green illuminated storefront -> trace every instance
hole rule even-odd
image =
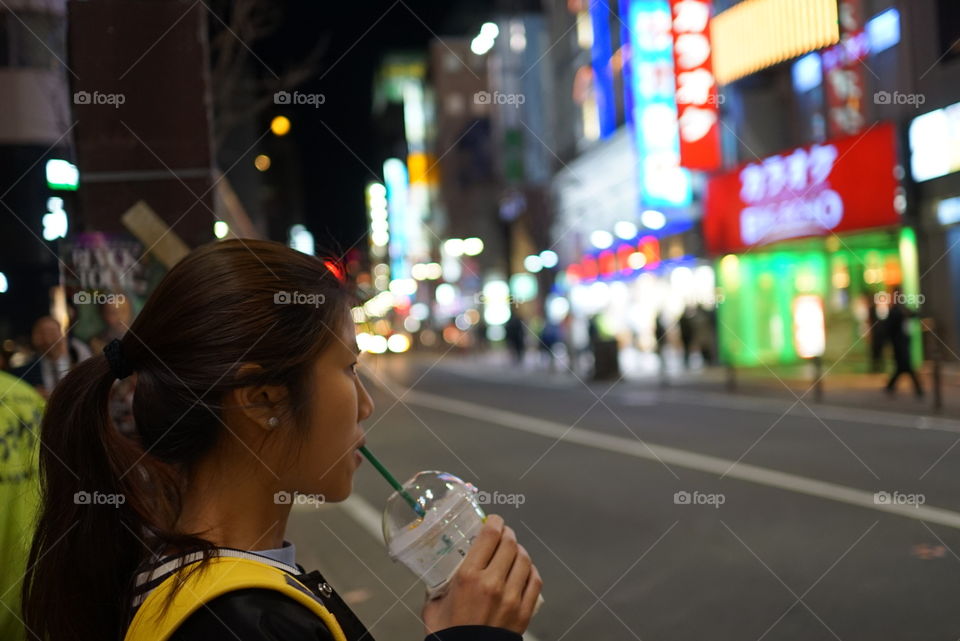
[[[886,228],[876,230],[786,241],[718,258],[717,275],[719,299],[717,328],[721,354],[726,363],[738,366],[788,364],[802,362],[803,358],[797,351],[794,311],[798,297],[813,295],[822,300],[825,338],[823,357],[828,364],[841,363],[840,371],[866,371],[869,366],[870,336],[870,307],[872,300],[880,317],[885,316],[887,295],[898,288],[908,302],[919,300],[916,241],[914,231],[908,228]],[[914,359],[920,363],[921,339],[916,320],[911,320]]]

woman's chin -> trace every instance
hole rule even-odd
[[[346,482],[345,486],[333,489],[328,488],[328,492],[324,494],[326,503],[337,503],[346,500],[352,493],[352,478]]]

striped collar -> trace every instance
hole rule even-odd
[[[203,560],[203,551],[197,551],[192,553],[173,555],[162,558],[155,562],[153,566],[140,572],[136,575],[131,606],[135,608],[139,607],[152,591],[170,576],[185,566]],[[298,576],[304,573],[303,567],[290,565],[256,552],[231,548],[221,547],[214,549],[213,556],[238,558],[250,560],[265,564],[283,571],[294,576]]]

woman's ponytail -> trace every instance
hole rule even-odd
[[[157,488],[171,488],[173,473],[143,451],[136,441],[118,432],[109,416],[109,393],[116,378],[106,357],[101,353],[78,364],[56,387],[48,402],[40,430],[39,467],[42,505],[24,579],[23,611],[29,637],[45,640],[72,639],[115,639],[123,627],[127,604],[117,604],[118,597],[129,593],[129,583],[140,560],[149,553],[148,546],[175,508]]]

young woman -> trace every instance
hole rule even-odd
[[[24,621],[31,634],[44,641],[145,639],[330,640],[358,641],[372,637],[318,572],[304,573],[284,535],[291,504],[274,498],[286,491],[322,495],[330,502],[348,497],[365,436],[359,424],[371,415],[374,405],[356,372],[357,356],[350,297],[335,265],[271,242],[228,240],[200,247],[177,264],[160,283],[122,340],[112,341],[101,354],[79,364],[53,391],[41,429],[42,507],[24,583]],[[498,516],[490,516],[444,595],[425,604],[421,615],[429,640],[519,641],[529,622],[542,582],[527,553]],[[119,433],[108,417],[108,395],[115,380],[134,375],[134,437]]]

